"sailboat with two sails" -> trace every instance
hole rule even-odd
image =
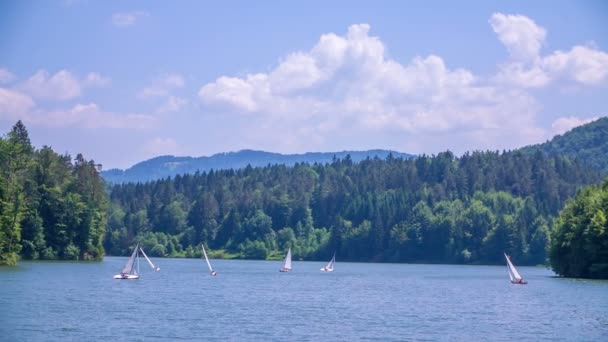
[[[512,263],[509,256],[505,253],[504,253],[507,263],[508,271],[511,283],[516,284],[526,284],[529,283],[525,280],[523,278]]]
[[[113,277],[115,279],[126,279],[128,280],[139,279],[140,275],[139,253],[141,253],[147,261],[153,270],[157,272],[160,271],[160,267],[155,266],[145,253],[142,248],[139,247],[139,244],[137,244],[125,266],[123,268],[121,272]]]
[[[212,276],[216,276],[217,274],[217,272],[213,270],[213,269],[208,258],[204,245],[205,244],[201,244],[202,250],[204,256],[210,272],[211,277]]]

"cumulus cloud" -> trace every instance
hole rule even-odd
[[[51,75],[45,70],[39,70],[19,87],[34,97],[39,98],[58,100],[68,100],[80,96],[81,92],[81,85],[77,78],[68,71],[64,70],[59,71],[53,75]]]
[[[542,67],[554,78],[568,78],[586,85],[593,85],[598,84],[604,81],[608,78],[608,53],[600,51],[588,46],[575,46],[568,52],[558,51],[542,59]]]
[[[149,16],[149,13],[144,11],[133,11],[131,12],[126,12],[114,13],[112,16],[112,22],[114,26],[123,28],[135,25],[137,21],[144,17]]]
[[[562,134],[574,128],[594,121],[600,117],[585,118],[581,118],[573,116],[567,117],[561,117],[557,119],[553,122],[551,126],[553,134]]]
[[[497,81],[528,88],[537,88],[546,86],[557,80],[570,81],[584,85],[594,85],[606,81],[608,77],[608,53],[599,50],[592,46],[586,46],[578,45],[573,47],[568,51],[557,51],[542,57],[541,49],[547,34],[545,29],[539,26],[530,18],[520,15],[507,15],[500,13],[494,13],[489,21],[495,33],[509,52],[510,60],[506,63],[500,66]]]
[[[22,93],[4,88],[0,88],[0,119],[6,119],[15,120],[23,118],[33,107],[34,109],[35,104],[32,98]]]
[[[15,78],[15,76],[8,70],[4,68],[0,68],[0,84],[8,83],[12,82]]]
[[[508,50],[512,59],[516,61],[530,62],[535,60],[539,55],[541,47],[546,37],[546,30],[538,25],[528,17],[521,15],[507,15],[500,13],[494,13],[489,21],[495,33]]]
[[[492,143],[505,145],[536,141],[543,135],[543,131],[535,128],[536,101],[525,92],[515,89],[503,89],[477,78],[471,71],[460,68],[450,68],[439,55],[419,56],[404,64],[388,57],[384,43],[377,37],[370,35],[370,26],[366,24],[351,25],[344,36],[331,33],[323,35],[311,50],[291,53],[267,73],[250,74],[243,77],[222,76],[200,88],[198,95],[204,104],[229,113],[240,113],[255,117],[257,129],[243,133],[249,141],[257,141],[270,146],[301,150],[336,148],[343,140],[359,136],[378,140],[385,146],[402,150],[421,142],[466,150],[471,148],[467,144]],[[453,141],[437,141],[438,137],[461,136],[464,131],[468,133],[458,141],[463,145],[455,148]]]
[[[110,83],[109,79],[97,73],[90,73],[81,79],[67,70],[61,70],[52,75],[43,69],[38,71],[32,76],[18,86],[19,89],[35,98],[60,101],[70,100],[78,97],[82,94],[83,88],[104,86]]]
[[[249,75],[244,79],[223,76],[219,78],[214,82],[203,86],[199,91],[199,95],[205,102],[212,103],[223,103],[231,105],[239,109],[250,112],[256,111],[259,108],[257,102],[265,97],[265,95],[269,95],[268,79],[268,75],[264,74],[257,74],[253,75]]]

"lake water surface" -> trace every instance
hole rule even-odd
[[[334,273],[321,273],[322,262],[294,262],[292,273],[279,273],[280,262],[266,261],[211,260],[219,275],[211,278],[203,261],[196,259],[154,259],[162,271],[155,273],[143,262],[141,279],[128,281],[111,279],[125,264],[126,258],[108,257],[101,263],[22,262],[16,268],[0,268],[0,341],[163,341],[167,340],[264,341],[354,341],[358,340],[397,341],[419,340],[424,341],[608,341],[608,281],[558,279],[546,268],[520,267],[520,272],[530,283],[524,286],[509,284],[506,267],[482,266],[342,263],[338,262]]]

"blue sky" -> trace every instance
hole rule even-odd
[[[124,168],[153,156],[168,154],[197,156],[248,148],[287,153],[385,148],[411,153],[435,153],[449,149],[459,154],[469,150],[508,149],[546,140],[573,127],[608,114],[608,4],[604,1],[471,1],[463,2],[409,1],[360,1],[252,2],[238,1],[206,2],[80,1],[0,1],[0,132],[7,132],[17,119],[23,119],[36,146],[49,145],[59,152],[82,153],[109,168]]]

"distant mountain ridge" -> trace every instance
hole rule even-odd
[[[113,183],[143,182],[170,177],[180,174],[194,173],[198,171],[202,172],[211,170],[244,168],[248,165],[255,167],[278,164],[291,166],[297,163],[330,163],[334,158],[343,159],[349,154],[353,162],[359,162],[368,158],[376,158],[385,159],[390,153],[396,158],[411,158],[415,155],[390,150],[375,149],[364,151],[318,152],[310,152],[302,154],[284,154],[252,150],[241,150],[237,152],[218,153],[211,156],[193,157],[159,156],[136,164],[127,170],[111,169],[100,173],[106,181]]]
[[[289,166],[302,162],[311,164],[316,163],[330,163],[334,157],[342,159],[349,155],[354,162],[376,157],[384,160],[391,152],[395,158],[411,158],[416,156],[411,154],[379,149],[363,151],[317,152],[310,152],[302,154],[284,154],[252,150],[243,150],[236,152],[219,153],[211,156],[193,157],[159,156],[136,164],[127,170],[113,169],[101,172],[101,176],[107,181],[113,183],[144,182],[183,174],[223,169],[240,169],[249,165],[256,167],[277,164],[283,164]],[[590,123],[576,127],[561,135],[557,135],[547,142],[523,147],[517,150],[526,153],[533,153],[540,150],[549,155],[559,155],[578,160],[604,175],[608,175],[608,117],[604,117]]]

